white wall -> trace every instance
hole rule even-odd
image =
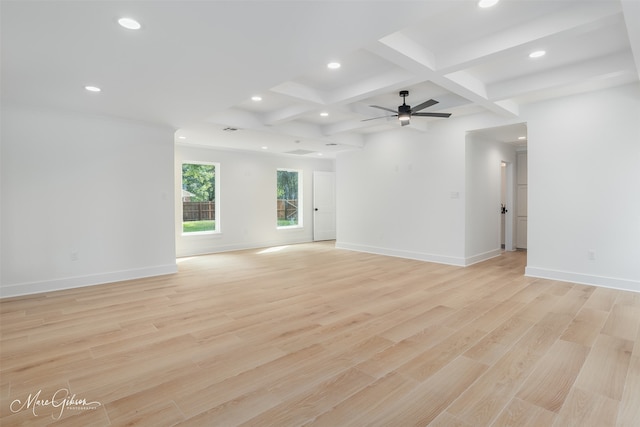
[[[528,122],[528,210],[528,258],[527,275],[640,291],[640,86],[636,84],[584,95],[578,95],[532,105],[523,110]],[[588,259],[591,251],[594,259]]]
[[[176,208],[175,217],[175,235],[177,255],[182,256],[313,241],[313,235],[313,176],[313,171],[334,171],[334,163],[333,159],[325,159],[291,155],[287,156],[253,152],[224,150],[180,144],[176,146],[174,199]],[[181,186],[181,164],[193,161],[215,162],[220,164],[219,172],[220,194],[218,198],[220,205],[220,234],[182,235]],[[277,229],[276,194],[276,180],[278,167],[303,170],[303,228]]]
[[[422,132],[406,127],[382,134],[372,134],[362,151],[339,154],[336,164],[337,188],[337,246],[342,248],[458,265],[468,265],[495,255],[495,243],[499,244],[498,222],[495,226],[495,234],[484,229],[484,222],[498,220],[495,210],[500,208],[500,160],[515,159],[509,148],[490,144],[485,147],[472,147],[473,152],[467,156],[467,131],[515,123],[515,119],[508,120],[491,114],[483,114],[430,122],[428,131]],[[467,194],[467,169],[470,165],[475,185],[471,194]],[[485,179],[485,173],[490,167],[489,162],[497,162],[497,167],[491,173],[497,175]],[[489,188],[496,191],[497,203],[484,197]],[[467,212],[483,212],[481,216],[467,218]],[[476,154],[480,156],[477,161],[472,157]],[[496,184],[488,182],[497,179]]]
[[[460,265],[464,264],[464,189],[465,147],[464,132],[458,135],[455,129],[446,128],[426,133],[404,127],[394,131],[372,136],[361,151],[340,153],[336,162],[337,196],[337,246],[342,248],[389,255]]]
[[[66,112],[2,106],[2,196],[1,277],[0,290],[3,297],[176,272],[173,228],[174,221],[173,180],[173,130],[125,120]]]
[[[501,251],[500,233],[501,221],[500,209],[502,184],[502,174],[501,161],[514,165],[516,161],[516,153],[515,146],[496,141],[488,140],[479,135],[470,133],[467,137],[466,152],[466,225],[465,254],[466,264],[482,261],[499,255]],[[513,206],[508,206],[509,211],[513,212]],[[513,183],[510,189],[513,193]]]

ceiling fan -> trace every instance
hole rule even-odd
[[[396,114],[372,118],[361,120],[366,121],[389,117],[398,117],[399,120],[402,126],[410,124],[410,119],[412,116],[423,117],[436,117],[447,118],[451,116],[451,113],[439,113],[419,112],[419,111],[438,103],[438,101],[431,99],[411,108],[411,106],[406,104],[405,100],[409,93],[407,90],[403,90],[398,93],[403,99],[403,104],[398,107],[397,111],[387,108],[375,105],[370,105],[370,107],[376,108],[391,112]]]

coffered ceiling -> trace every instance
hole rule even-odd
[[[522,105],[550,98],[640,81],[640,2],[635,0],[501,0],[491,8],[479,8],[477,0],[369,1],[240,1],[23,1],[1,1],[2,70],[2,102],[48,107],[128,118],[169,126],[176,130],[176,143],[287,153],[294,152],[333,157],[338,151],[362,148],[369,134],[400,128],[397,117],[363,120],[393,114],[370,106],[376,105],[395,110],[402,102],[398,91],[408,90],[407,104],[414,106],[431,98],[440,102],[422,112],[451,112],[452,118],[413,117],[405,132],[424,132],[435,122],[490,111],[517,123]],[[138,31],[122,28],[117,22],[120,17],[134,18],[142,25]],[[513,126],[513,136],[503,131],[499,137],[513,143],[523,130]],[[86,92],[85,85],[99,86],[101,92]],[[545,51],[545,56],[529,58],[533,51]],[[339,62],[339,69],[327,68],[329,62]]]

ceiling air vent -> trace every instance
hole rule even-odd
[[[225,127],[223,130],[223,131],[228,132],[234,132],[238,130],[238,128],[230,127]]]
[[[304,155],[312,153],[315,153],[315,151],[309,150],[299,149],[297,150],[296,150],[285,152],[287,154]]]

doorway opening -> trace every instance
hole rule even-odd
[[[466,210],[466,257],[475,259],[483,254],[498,254],[526,248],[526,169],[527,131],[526,123],[518,123],[510,125],[467,131],[466,142],[467,203]]]

